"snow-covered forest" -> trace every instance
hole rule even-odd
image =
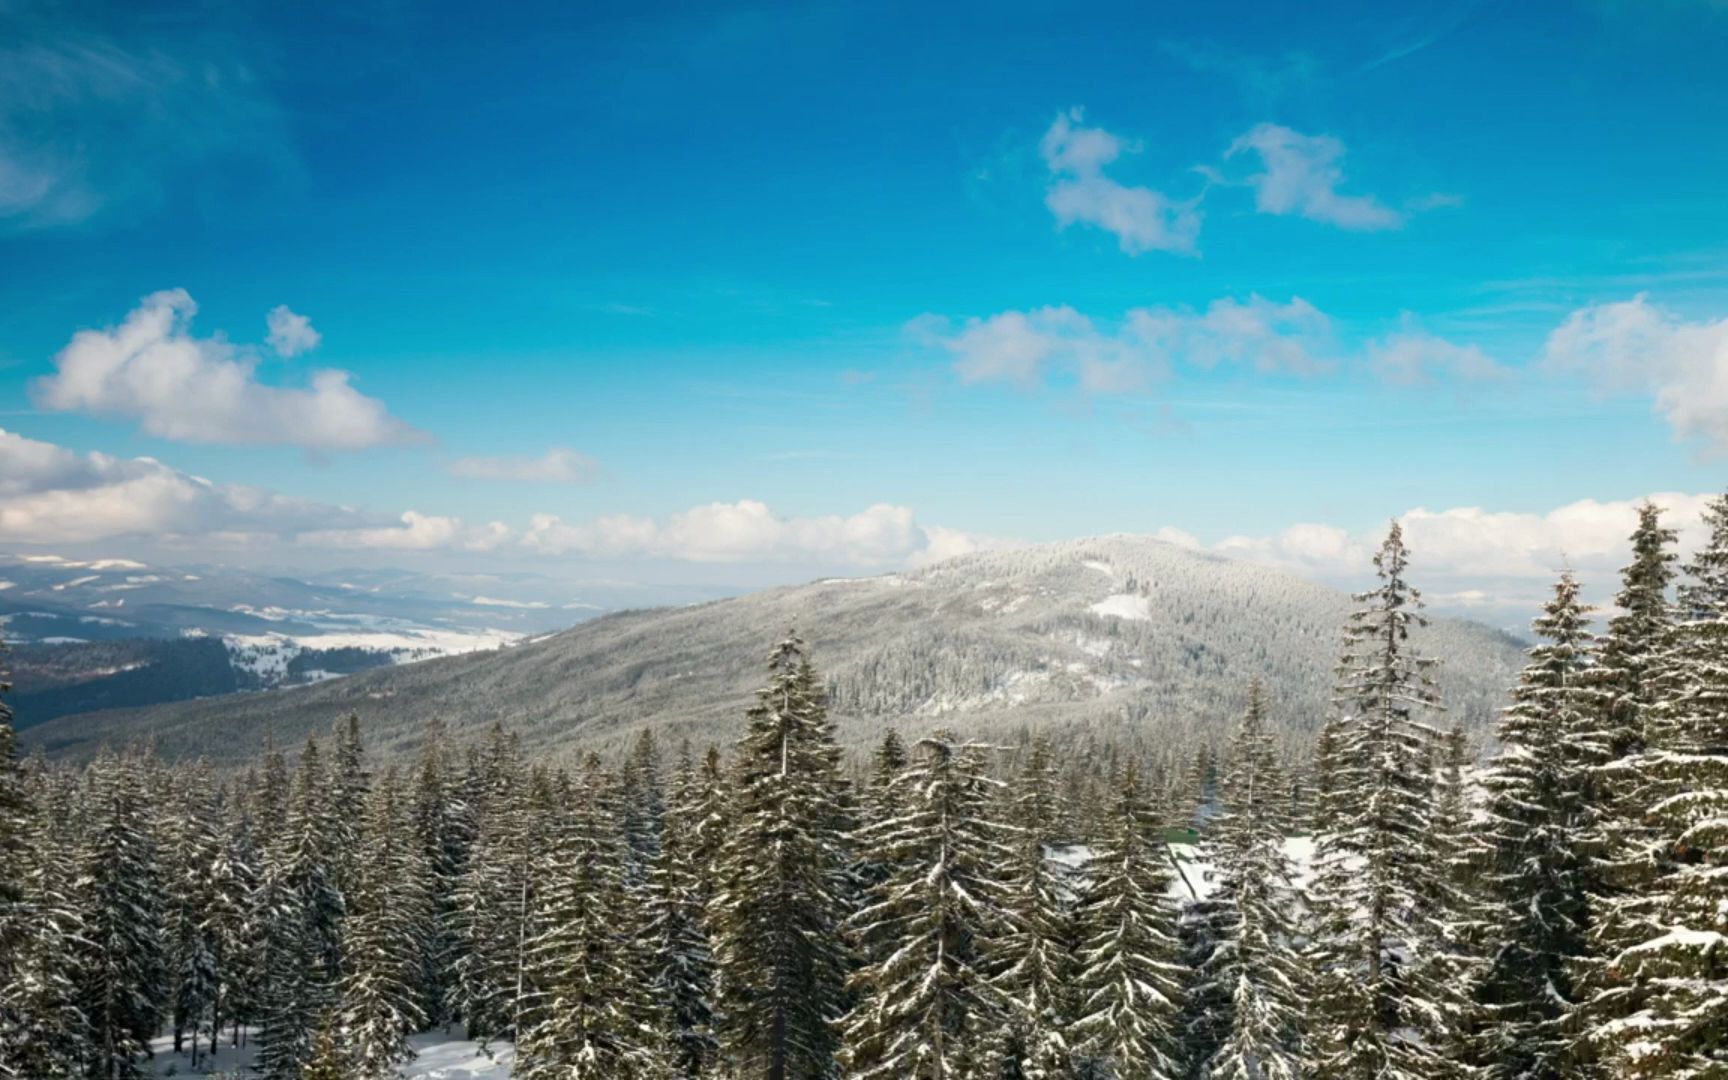
[[[235,771],[157,759],[147,746],[110,751],[82,768],[17,756],[10,714],[0,707],[0,1078],[122,1078],[246,1069],[272,1080],[486,1075],[593,1080],[1034,1080],[1728,1077],[1728,496],[1708,510],[1709,542],[1683,567],[1654,506],[1642,510],[1613,609],[1593,615],[1569,574],[1557,581],[1490,751],[1478,759],[1442,700],[1401,533],[1394,525],[1342,631],[1333,706],[1299,757],[1272,726],[1284,703],[1255,683],[1222,749],[1183,760],[1095,740],[986,745],[946,734],[884,738],[867,758],[841,749],[814,657],[794,635],[775,645],[741,737],[729,746],[663,745],[648,728],[626,755],[538,761],[504,723],[478,744],[458,744],[431,714],[412,757],[370,757],[359,721]],[[414,1055],[459,1042],[476,1056],[433,1072]]]

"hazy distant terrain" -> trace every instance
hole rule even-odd
[[[579,585],[527,574],[435,574],[393,570],[335,570],[311,576],[267,574],[221,566],[158,566],[127,559],[0,554],[0,637],[13,647],[7,661],[21,728],[73,713],[312,683],[376,667],[509,645],[621,607],[715,594],[712,590],[664,589],[618,583]]]
[[[292,745],[351,710],[360,713],[371,746],[386,753],[411,747],[427,719],[437,716],[461,735],[503,720],[535,751],[612,745],[647,724],[701,741],[730,739],[746,709],[770,644],[793,627],[806,638],[827,681],[842,740],[863,743],[891,723],[914,731],[941,725],[1002,739],[1026,726],[1101,727],[1147,742],[1214,736],[1240,706],[1249,679],[1258,675],[1272,691],[1276,722],[1293,739],[1310,733],[1326,710],[1340,626],[1351,606],[1348,596],[1279,571],[1205,555],[1147,538],[1118,536],[961,557],[920,571],[857,579],[832,579],[691,606],[615,613],[513,648],[384,667],[304,687],[65,717],[31,730],[30,739],[58,753],[84,757],[103,743],[149,735],[170,758],[203,754],[222,762],[253,755],[267,735]],[[1498,706],[1522,662],[1521,643],[1498,631],[1460,620],[1436,620],[1414,643],[1443,662],[1440,677],[1452,715],[1480,731]]]

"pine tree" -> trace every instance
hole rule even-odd
[[[640,928],[626,876],[630,856],[618,802],[609,795],[609,785],[594,761],[589,765],[563,814],[543,884],[532,900],[531,925],[534,933],[527,945],[529,995],[515,1069],[524,1080],[636,1080],[668,1075],[652,986],[633,965],[633,937]]]
[[[1585,1064],[1612,1051],[1620,1041],[1620,1025],[1639,1009],[1639,987],[1610,969],[1621,951],[1651,937],[1656,930],[1646,901],[1659,861],[1659,841],[1645,815],[1646,799],[1636,762],[1647,748],[1646,732],[1654,720],[1660,666],[1669,649],[1675,628],[1669,593],[1674,577],[1676,531],[1661,526],[1659,508],[1648,502],[1639,508],[1637,524],[1631,536],[1632,560],[1622,571],[1622,584],[1597,653],[1596,675],[1602,694],[1580,747],[1597,747],[1598,759],[1583,778],[1582,804],[1589,816],[1578,845],[1588,860],[1584,868],[1591,902],[1587,952],[1578,962],[1574,982],[1583,998],[1574,1027],[1573,1059]]]
[[[432,915],[423,853],[412,833],[394,768],[386,770],[369,801],[345,925],[344,968],[336,1017],[353,1076],[359,1080],[386,1080],[397,1075],[397,1068],[414,1057],[407,1038],[425,1023],[416,986]]]
[[[1658,694],[1647,721],[1647,747],[1627,760],[1644,818],[1656,837],[1654,879],[1644,895],[1626,898],[1620,906],[1637,905],[1637,917],[1629,922],[1647,927],[1643,938],[1621,950],[1611,961],[1610,976],[1629,988],[1638,1008],[1597,1032],[1616,1074],[1631,1077],[1713,1077],[1728,1074],[1728,495],[1712,500],[1703,514],[1709,537],[1687,566],[1687,576],[1678,593],[1672,643],[1657,665]]]
[[[263,949],[259,1009],[259,1065],[269,1077],[293,1078],[311,1052],[312,1039],[335,1000],[336,983],[340,976],[341,923],[344,916],[343,899],[334,882],[328,785],[316,738],[309,738],[292,781],[287,813],[260,890]]]
[[[699,827],[705,811],[698,773],[686,744],[673,775],[661,844],[650,870],[648,885],[649,925],[647,939],[658,953],[654,983],[666,1011],[670,1034],[670,1054],[674,1075],[681,1080],[693,1080],[704,1075],[714,1063],[717,1049],[712,1032],[714,1018],[710,1002],[713,982],[713,960],[703,922],[704,898],[698,854]]]
[[[1486,882],[1499,943],[1478,998],[1485,1008],[1480,1052],[1493,1077],[1541,1079],[1572,1076],[1565,1024],[1575,999],[1570,976],[1585,947],[1588,884],[1577,839],[1585,823],[1583,774],[1597,755],[1594,748],[1581,750],[1575,743],[1601,705],[1588,657],[1593,641],[1587,625],[1589,610],[1579,602],[1579,586],[1568,571],[1533,627],[1539,639],[1498,728],[1501,749],[1485,778],[1491,863]]]
[[[221,848],[216,794],[208,769],[199,764],[187,775],[185,789],[179,793],[169,820],[165,886],[168,959],[172,976],[171,1017],[175,1054],[185,1052],[185,1034],[192,1034],[192,1067],[200,1065],[199,1035],[215,1023],[214,1014],[221,976],[218,967],[218,950],[214,935],[216,869]]]
[[[214,950],[217,982],[212,1008],[209,1052],[212,1057],[217,1056],[223,1022],[232,1024],[237,1045],[241,1021],[249,1020],[255,1012],[259,979],[254,918],[259,880],[261,855],[253,840],[251,818],[241,809],[232,809],[210,872],[210,909],[208,915],[210,939]],[[231,809],[240,801],[229,799]]]
[[[645,728],[639,735],[622,770],[620,789],[620,823],[626,842],[626,876],[631,885],[639,885],[644,879],[660,845],[665,811],[665,799],[661,778],[662,765],[658,745],[652,730]]]
[[[1201,975],[1203,985],[1227,1004],[1224,1038],[1201,1070],[1211,1080],[1295,1080],[1307,1073],[1301,1055],[1302,977],[1294,918],[1299,902],[1292,882],[1294,871],[1283,846],[1290,830],[1286,792],[1266,718],[1266,702],[1259,682],[1251,684],[1248,707],[1226,753],[1220,784],[1220,812],[1210,829],[1210,844],[1216,854],[1220,878],[1215,897],[1224,911],[1218,944],[1206,960]]]
[[[457,931],[461,954],[455,963],[454,1006],[465,1021],[469,1037],[481,1041],[497,1037],[513,1037],[528,926],[534,829],[528,789],[515,738],[495,725],[476,769],[475,787],[479,798],[477,832],[456,897]]]
[[[23,951],[30,936],[28,910],[23,886],[27,869],[32,810],[27,797],[22,768],[18,760],[12,710],[0,696],[0,989],[9,991],[19,978]],[[11,992],[0,997],[0,1077],[18,1076],[16,1054],[7,1052],[24,1036],[19,1032],[24,1020]],[[4,668],[0,668],[0,695],[12,689],[5,679]],[[0,661],[6,645],[0,641]]]
[[[1454,1043],[1459,1020],[1449,990],[1439,985],[1442,927],[1435,901],[1441,871],[1434,846],[1432,769],[1438,734],[1422,717],[1439,704],[1430,661],[1409,647],[1410,630],[1424,625],[1419,594],[1405,579],[1408,556],[1397,522],[1374,560],[1379,586],[1357,597],[1359,606],[1345,627],[1336,698],[1339,715],[1330,732],[1327,787],[1316,844],[1316,937],[1309,951],[1314,989],[1310,1019],[1317,1071],[1342,1079],[1428,1077],[1442,1066],[1441,1048]]]
[[[304,1069],[296,1074],[298,1080],[352,1080],[349,1058],[339,1039],[333,1022],[327,1021],[320,1025],[312,1040]]]
[[[1007,1014],[994,1039],[991,1075],[1010,1080],[1054,1080],[1072,1075],[1069,1034],[1074,1005],[1070,991],[1074,970],[1072,914],[1068,900],[1073,885],[1049,856],[1061,826],[1053,754],[1048,740],[1039,736],[1028,748],[1025,762],[1014,784],[1009,816],[1013,829],[997,935],[985,941],[993,970],[991,983]]]
[[[845,916],[846,818],[839,751],[801,641],[792,635],[778,644],[770,657],[768,681],[747,717],[747,729],[738,746],[730,821],[716,861],[716,891],[708,913],[716,963],[717,1032],[728,1068],[738,1075],[777,1080],[816,1080],[834,1075],[834,1022],[844,1010],[848,954],[839,929]]]
[[[142,763],[106,754],[89,769],[85,829],[77,854],[78,876],[74,889],[82,924],[79,998],[89,1031],[88,1073],[110,1080],[126,1080],[143,1075],[140,1062],[156,1032],[161,1010],[159,1002],[166,979],[159,858],[151,827]]]
[[[1079,1003],[1072,1033],[1081,1076],[1091,1080],[1169,1080],[1182,1075],[1177,1024],[1188,971],[1180,961],[1175,931],[1176,911],[1169,894],[1171,872],[1162,836],[1163,820],[1146,799],[1136,765],[1130,764],[1123,774],[1115,802],[1087,866],[1088,884],[1077,916],[1081,930],[1076,987]]]
[[[12,1080],[79,1075],[89,1052],[89,1032],[79,995],[84,982],[79,966],[86,932],[77,896],[78,857],[74,797],[69,781],[38,776],[31,793],[20,792],[29,811],[15,878],[9,882],[22,898],[24,929],[4,982],[0,982],[0,1076]]]
[[[430,1024],[442,1026],[449,1018],[453,995],[450,975],[460,960],[456,897],[473,840],[473,829],[459,772],[448,748],[443,723],[435,718],[428,722],[417,767],[412,798],[412,827],[427,874],[427,890],[432,908],[432,920],[424,945],[419,980],[421,1010]]]
[[[330,764],[326,780],[327,834],[330,856],[330,878],[333,889],[345,898],[352,892],[358,871],[357,860],[361,828],[367,816],[367,796],[370,780],[366,767],[358,714],[352,713],[336,725]]]
[[[884,957],[861,968],[851,979],[859,1001],[845,1021],[842,1063],[847,1077],[946,1080],[975,1076],[989,1053],[989,1038],[1005,1020],[987,983],[982,943],[1000,934],[1004,885],[997,875],[1011,856],[1002,825],[990,819],[990,793],[982,747],[955,744],[950,735],[940,732],[916,744],[917,757],[894,783],[904,791],[902,816],[866,825],[860,836],[878,863],[893,869],[848,924],[861,952]]]

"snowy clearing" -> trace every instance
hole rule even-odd
[[[439,1031],[412,1036],[410,1043],[418,1056],[399,1073],[403,1080],[510,1080],[514,1049],[508,1044],[493,1044],[490,1056],[475,1043]],[[200,1065],[197,1071],[192,1070],[189,1054],[173,1055],[171,1035],[162,1035],[152,1041],[155,1077],[249,1076],[255,1048],[252,1044],[236,1049],[223,1042],[214,1061]]]
[[[1145,596],[1137,594],[1119,593],[1107,597],[1103,600],[1090,606],[1088,610],[1098,615],[1137,621],[1151,621],[1151,612],[1149,599]]]

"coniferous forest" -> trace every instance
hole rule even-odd
[[[270,1080],[395,1077],[411,1056],[410,1035],[436,1029],[515,1049],[515,1077],[596,1080],[993,1080],[1721,1078],[1728,1075],[1728,496],[1706,511],[1707,542],[1682,566],[1656,508],[1644,506],[1612,608],[1593,613],[1569,573],[1556,582],[1490,745],[1470,746],[1438,693],[1413,562],[1394,524],[1341,635],[1333,704],[1303,761],[1280,752],[1272,726],[1282,704],[1257,685],[1218,756],[1183,765],[1036,735],[1013,747],[889,734],[866,760],[847,756],[826,713],[818,664],[794,634],[773,645],[743,736],[730,746],[661,745],[650,732],[617,759],[528,760],[505,723],[477,743],[458,743],[429,715],[415,756],[369,757],[359,720],[237,771],[156,759],[146,747],[115,748],[82,768],[18,756],[10,711],[0,708],[0,1077],[117,1079],[153,1075],[149,1043],[166,1031],[176,1049],[217,1068],[243,1044]],[[1203,861],[1176,859],[1174,841],[1197,842]]]

